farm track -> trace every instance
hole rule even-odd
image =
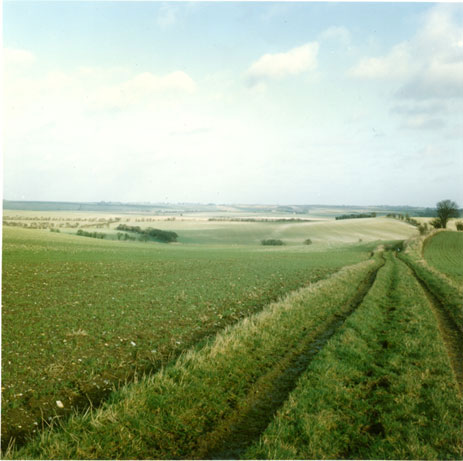
[[[328,341],[337,331],[349,316],[353,314],[360,305],[374,283],[379,270],[385,265],[384,257],[382,265],[371,271],[368,275],[360,284],[355,295],[334,315],[303,339],[298,346],[289,352],[276,367],[258,380],[250,391],[246,400],[238,406],[236,410],[213,431],[200,441],[198,449],[190,455],[192,459],[239,459],[245,452],[247,448],[259,438],[273,418],[276,412],[282,405],[296,386],[298,378],[307,368],[310,363],[323,348]]]
[[[405,260],[400,260],[407,265],[411,272],[422,288],[428,300],[429,305],[436,318],[438,323],[438,327],[445,345],[458,385],[461,394],[463,394],[463,332],[455,322],[452,317],[448,312],[445,306],[433,292],[415,270],[413,266]]]

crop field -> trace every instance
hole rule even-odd
[[[442,232],[438,233],[429,239],[424,249],[424,256],[428,263],[439,271],[454,279],[454,280],[463,284],[463,232]]]
[[[5,228],[3,244],[2,387],[2,434],[5,441],[14,436],[18,439],[27,432],[37,430],[43,414],[49,417],[67,412],[73,407],[97,402],[113,389],[114,384],[129,379],[136,373],[158,368],[185,349],[229,324],[257,311],[270,302],[290,291],[325,277],[344,266],[367,258],[373,246],[369,244],[340,248],[335,251],[311,247],[295,253],[255,248],[251,251],[224,247],[150,244],[107,241],[37,230]],[[63,402],[64,408],[56,407],[57,400]]]
[[[148,216],[113,216],[104,223],[104,233],[113,234],[118,223],[176,231],[179,243],[167,244],[79,237],[71,227],[58,233],[45,230],[4,227],[3,244],[2,439],[5,459],[303,459],[312,458],[455,459],[463,457],[463,311],[459,281],[443,253],[452,255],[462,244],[453,240],[455,232],[440,232],[427,240],[424,262],[421,256],[423,240],[412,225],[384,218],[310,222],[223,222],[198,219],[154,220]],[[261,246],[261,239],[281,239],[286,244],[276,247]],[[89,212],[81,224],[93,229]]]

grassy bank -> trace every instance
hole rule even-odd
[[[463,405],[436,322],[423,291],[406,266],[390,257],[386,266],[379,272],[376,282],[357,311],[345,322],[344,326],[317,357],[300,380],[296,389],[258,442],[246,454],[251,459],[460,459],[463,455]]]
[[[128,386],[113,394],[110,401],[100,409],[73,417],[53,431],[46,431],[18,451],[9,455],[14,458],[76,459],[113,458],[187,458],[199,456],[207,450],[207,436],[221,423],[235,412],[259,378],[269,372],[294,348],[305,338],[348,308],[349,301],[356,295],[359,286],[368,275],[382,264],[381,257],[373,259],[342,270],[328,279],[302,289],[279,302],[225,330],[210,344],[199,350],[189,352],[181,356],[175,364],[150,377]]]

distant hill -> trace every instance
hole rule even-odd
[[[152,213],[173,215],[184,213],[237,213],[293,215],[309,214],[315,216],[322,216],[328,218],[341,214],[352,213],[375,213],[379,216],[394,213],[407,214],[411,217],[435,217],[435,210],[431,208],[404,206],[392,206],[382,205],[378,206],[314,205],[272,205],[258,204],[246,205],[234,204],[230,205],[220,204],[179,203],[175,204],[165,203],[134,203],[112,202],[70,202],[48,201],[21,201],[3,200],[3,209],[8,210],[53,211],[74,211],[120,213]]]

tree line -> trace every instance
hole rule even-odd
[[[376,212],[372,212],[370,213],[359,213],[345,214],[338,216],[335,217],[335,220],[351,219],[362,218],[373,218],[377,216]]]

